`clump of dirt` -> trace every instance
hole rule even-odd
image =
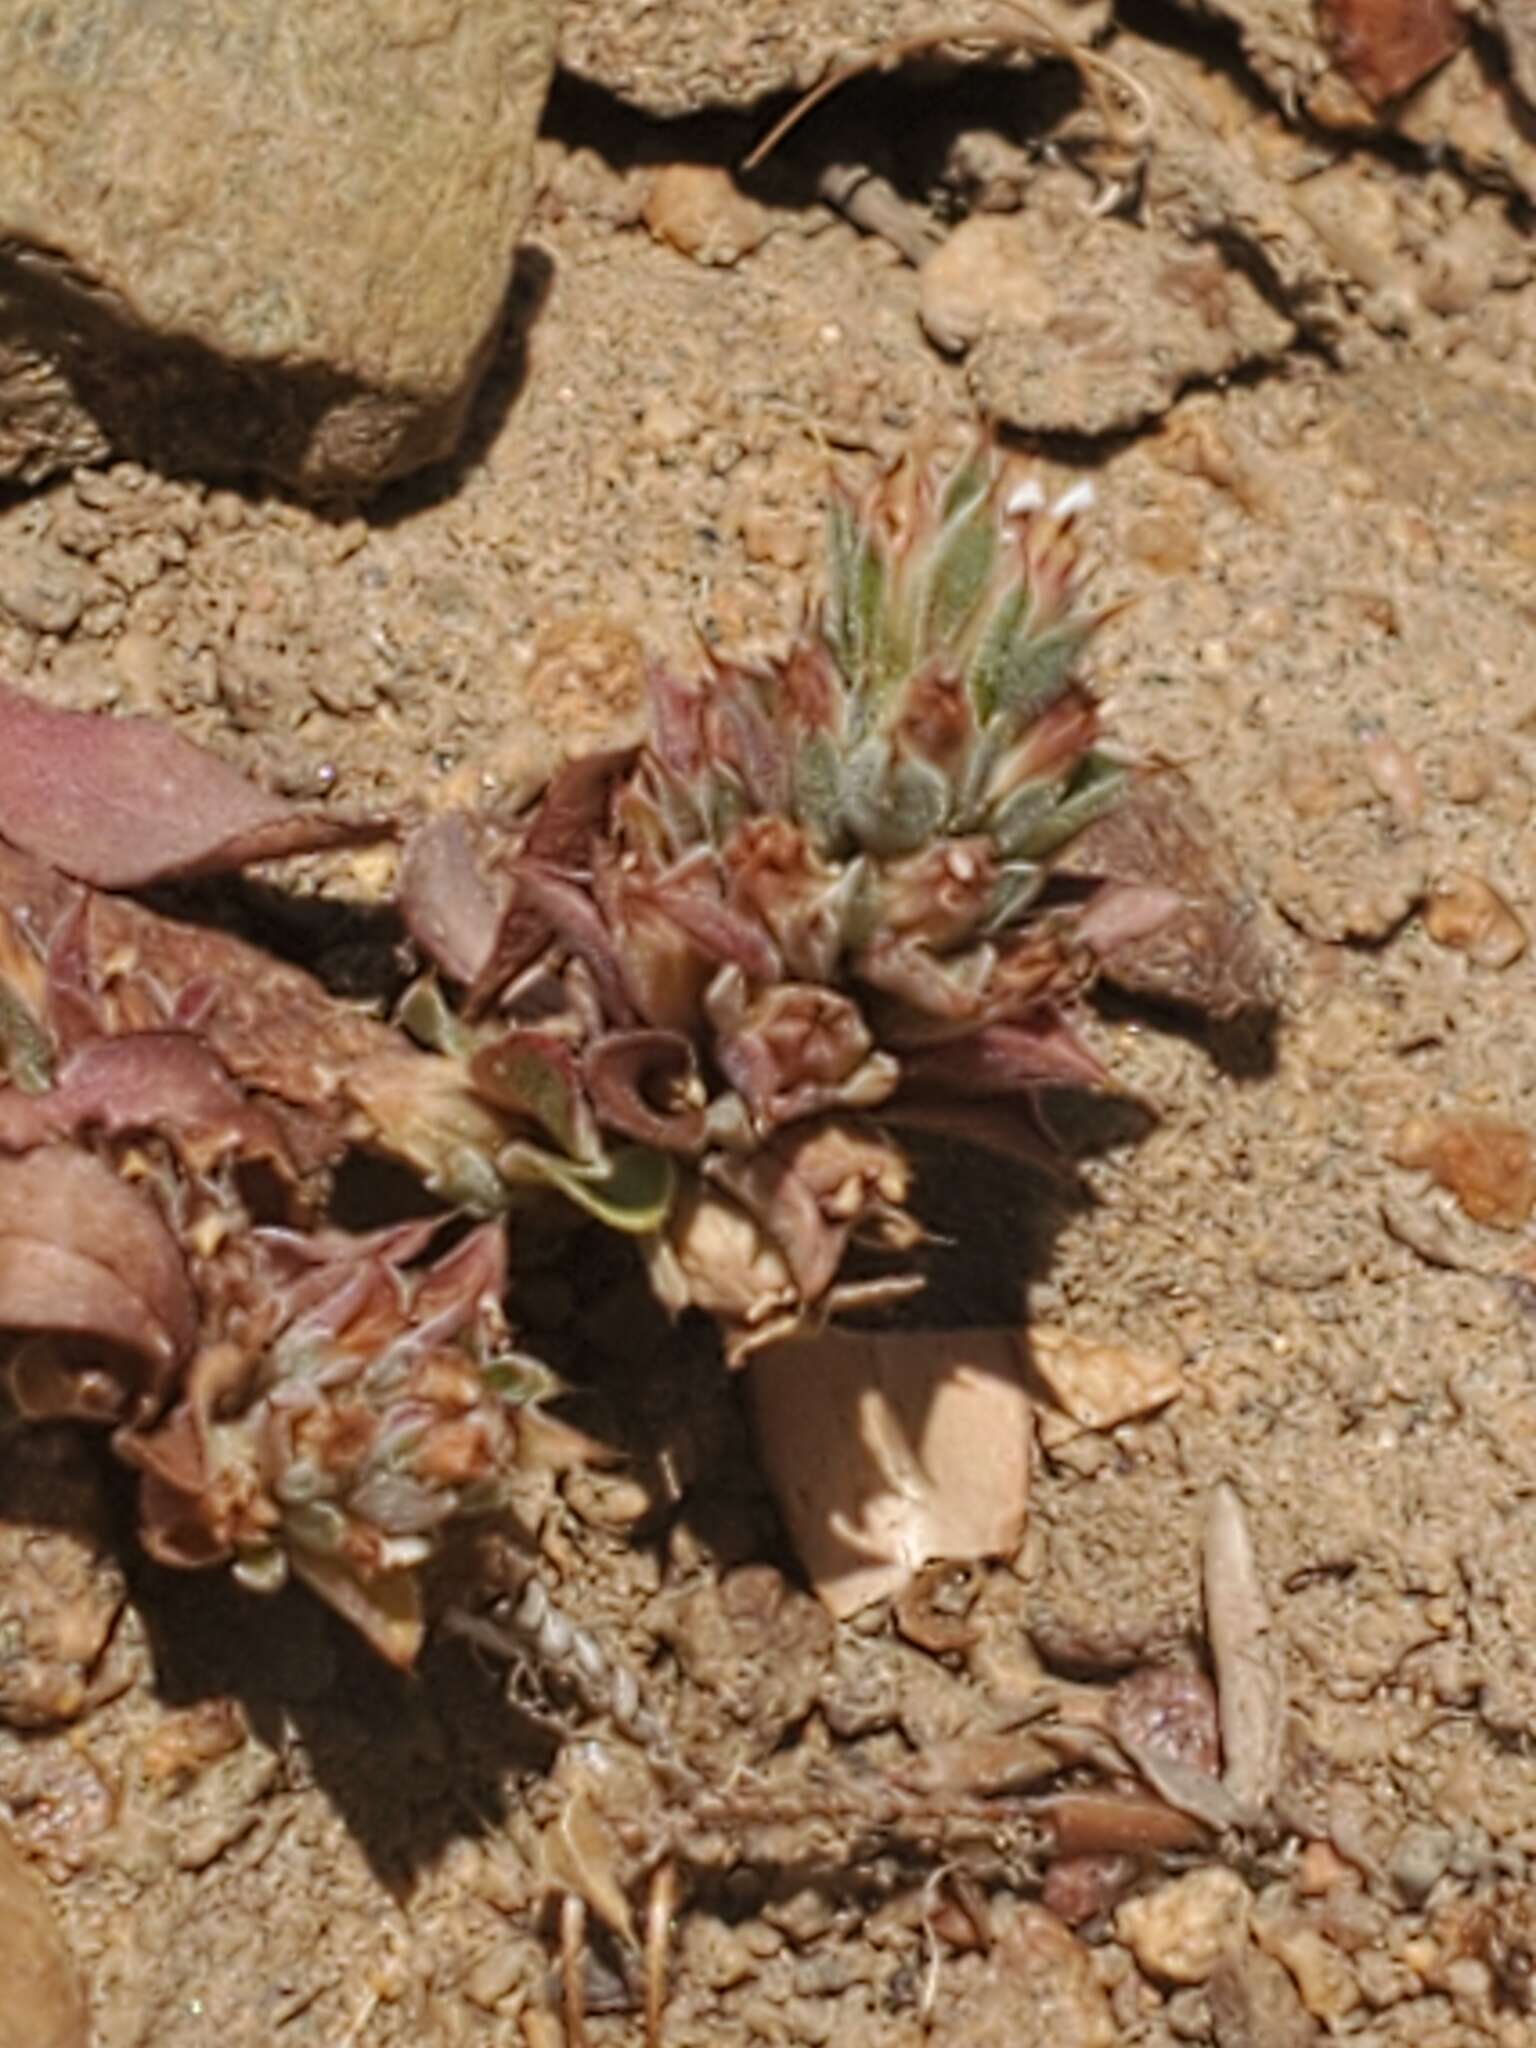
[[[1091,1024],[1106,1062],[1156,1118],[1080,1130],[1085,1199],[996,1175],[937,1191],[945,1221],[986,1197],[971,1243],[937,1255],[936,1300],[1009,1305],[1081,1347],[1165,1362],[1180,1391],[1151,1415],[1046,1433],[1019,1555],[970,1570],[951,1630],[880,1605],[834,1626],[804,1589],[758,1468],[743,1399],[701,1329],[667,1327],[622,1259],[525,1264],[517,1307],[525,1337],[571,1380],[570,1418],[621,1454],[617,1468],[551,1480],[538,1523],[538,1567],[567,1624],[603,1647],[610,1709],[631,1675],[645,1718],[594,1711],[566,1637],[533,1634],[516,1666],[444,1634],[404,1681],[296,1591],[268,1600],[145,1564],[116,1478],[94,1446],[35,1432],[6,1440],[0,1802],[66,1933],[103,2048],[369,2048],[568,2040],[573,1984],[594,2044],[640,2037],[648,1902],[676,1902],[660,2036],[669,2047],[1053,2040],[1299,2044],[1337,2031],[1373,2048],[1523,2042],[1532,2001],[1536,1576],[1528,1136],[1535,1132],[1534,913],[1536,294],[1514,142],[1388,150],[1288,123],[1224,45],[1136,13],[1104,46],[1154,102],[1153,129],[1098,218],[1091,102],[1071,65],[987,61],[863,79],[799,128],[744,193],[726,176],[769,121],[732,113],[646,124],[591,86],[563,85],[539,147],[541,195],[501,345],[460,461],[354,514],[113,466],[0,508],[0,667],[62,705],[155,713],[285,793],[366,809],[530,792],[564,752],[633,733],[641,662],[784,648],[816,562],[829,450],[861,481],[923,434],[964,436],[978,405],[1041,426],[1051,485],[1091,474],[1103,627],[1093,676],[1129,746],[1178,766],[1228,843],[1281,1004],[1275,1027],[1214,1026],[1108,991]],[[1185,1706],[1208,1681],[1201,1532],[1224,1482],[1243,1501],[1284,1699],[1280,1781],[1266,1826],[1125,1851],[1025,1802],[1096,1767],[1087,1732],[1128,1673],[1175,1673]],[[1040,291],[950,289],[950,354],[930,342],[935,290],[922,267],[818,197],[830,162],[866,166],[938,247],[957,214],[999,204]],[[380,893],[386,853],[300,869],[294,889],[357,902]],[[1120,244],[1137,234],[1137,299],[1110,304]],[[1080,1744],[1065,1761],[1032,1724],[1047,1700]],[[560,1966],[562,1899],[576,1894],[588,1928]]]

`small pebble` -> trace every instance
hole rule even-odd
[[[1425,903],[1424,924],[1430,938],[1440,945],[1463,953],[1476,964],[1500,970],[1520,958],[1528,944],[1527,930],[1518,914],[1497,889],[1480,877],[1464,871],[1451,871],[1434,884]]]
[[[1254,1931],[1262,1947],[1289,1971],[1307,2011],[1328,2026],[1340,2021],[1360,2005],[1363,1994],[1347,1959],[1319,1930],[1295,1917],[1258,1921]]]
[[[1193,1871],[1121,1906],[1116,1916],[1116,1933],[1129,1945],[1142,1968],[1152,1977],[1178,1984],[1203,1984],[1223,1959],[1241,1949],[1246,1942],[1252,1902],[1248,1888],[1236,1873],[1216,1866]]]
[[[1412,1116],[1397,1130],[1391,1154],[1398,1165],[1427,1170],[1437,1183],[1453,1194],[1460,1207],[1473,1221],[1501,1229],[1514,1230],[1527,1220],[1536,1206],[1536,1158],[1529,1134],[1520,1127],[1493,1117],[1470,1115]]]
[[[963,353],[990,327],[1043,325],[1054,305],[1054,297],[1039,275],[1028,230],[1018,218],[979,212],[960,222],[921,268],[919,286],[919,319],[934,345],[951,353]]]
[[[641,215],[652,236],[702,265],[732,267],[765,240],[775,224],[771,212],[741,192],[728,172],[709,164],[678,163],[662,167],[655,174]]]
[[[1420,1904],[1446,1869],[1454,1844],[1448,1829],[1424,1824],[1413,1824],[1403,1830],[1389,1860],[1389,1874],[1405,1900],[1412,1905]]]

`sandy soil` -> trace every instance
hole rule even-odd
[[[100,2048],[447,2048],[559,2043],[550,1877],[584,1854],[581,1814],[608,1813],[619,1883],[672,1847],[681,1887],[664,2040],[684,2044],[1198,2042],[1283,2048],[1334,2032],[1369,2048],[1527,2041],[1536,1908],[1536,1461],[1530,1168],[1507,1139],[1485,1187],[1489,1120],[1536,1131],[1536,1068],[1527,1046],[1536,957],[1433,904],[1487,882],[1527,921],[1536,889],[1536,402],[1529,395],[1536,312],[1517,215],[1446,168],[1360,150],[1358,212],[1411,283],[1469,215],[1496,250],[1471,287],[1395,321],[1345,276],[1332,344],[1287,313],[1294,341],[1110,441],[1049,444],[1049,474],[1093,473],[1100,594],[1133,599],[1098,641],[1094,673],[1129,741],[1182,762],[1234,848],[1282,990],[1273,1034],[1216,1033],[1106,1000],[1090,1029],[1159,1120],[1134,1142],[1093,1146],[1080,1204],[990,1182],[975,1319],[1014,1315],[1180,1362],[1184,1392],[1158,1416],[1062,1443],[1042,1459],[1025,1551],[969,1580],[971,1647],[934,1656],[905,1639],[886,1608],[834,1629],[802,1589],[754,1463],[738,1385],[646,1309],[623,1267],[529,1283],[530,1335],[580,1382],[575,1413],[628,1461],[552,1493],[540,1533],[545,1569],[571,1612],[639,1673],[675,1747],[713,1784],[748,1770],[764,1818],[696,1825],[642,1755],[531,1670],[518,1681],[441,1641],[414,1682],[394,1678],[301,1594],[270,1601],[148,1568],[132,1551],[125,1494],[95,1445],[39,1432],[5,1442],[0,1552],[11,1597],[0,1657],[0,1801],[54,1899],[88,1984]],[[357,514],[110,469],[0,507],[0,666],[65,703],[163,714],[286,791],[451,802],[486,786],[532,789],[560,750],[635,725],[641,657],[780,645],[814,578],[828,448],[854,476],[976,416],[965,368],[924,338],[916,270],[811,198],[814,164],[790,159],[734,262],[699,262],[645,224],[658,165],[733,163],[756,127],[720,120],[645,127],[589,90],[565,87],[541,143],[541,191],[499,360],[462,463]],[[1141,1894],[1220,1869],[1251,1932],[1190,1982],[1144,1967],[1112,1905],[1061,1939],[1030,1917],[1042,1866],[1030,1826],[892,1822],[866,1788],[899,1763],[1004,1720],[1045,1673],[1104,1685],[1127,1667],[1203,1656],[1198,1545],[1210,1489],[1227,1478],[1245,1502],[1284,1658],[1289,1716],[1281,1826],[1142,1874]],[[931,169],[979,103],[942,73],[926,84],[929,129],[897,184],[934,221],[955,194]],[[585,1972],[593,2042],[641,2039],[623,1942],[594,1935]],[[853,100],[839,142],[906,118],[895,82]],[[1463,1201],[1413,1166],[1436,1115]],[[379,875],[361,865],[299,874],[299,887],[365,891]],[[1019,81],[992,70],[982,99],[989,133]],[[978,1895],[1002,1932],[989,1955],[965,1930]],[[934,1194],[943,1220],[966,1217],[958,1184]],[[1175,39],[1146,60],[1201,70]],[[1052,206],[1078,178],[1044,168]]]

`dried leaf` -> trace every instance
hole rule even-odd
[[[1183,1391],[1182,1371],[1176,1359],[1149,1355],[1118,1346],[1100,1344],[1060,1328],[1032,1324],[1025,1334],[1029,1362],[1061,1412],[1041,1409],[1041,1435],[1047,1447],[1082,1429],[1103,1430],[1166,1405]]]
[[[508,1190],[495,1161],[508,1140],[508,1122],[472,1091],[462,1067],[456,1060],[416,1050],[387,1033],[383,1045],[372,1049],[368,1057],[344,1072],[342,1085],[357,1114],[354,1123],[357,1139],[413,1168],[430,1190],[479,1214],[496,1214],[507,1206]]]
[[[1028,1811],[1050,1830],[1056,1854],[1064,1856],[1119,1854],[1146,1855],[1209,1846],[1210,1832],[1201,1821],[1155,1797],[1138,1791],[1095,1790],[1054,1794],[1031,1804]]]
[[[1031,1460],[1031,1413],[1020,1375],[1017,1339],[1009,1330],[946,1332],[840,1333],[793,1341],[758,1356],[751,1368],[753,1401],[763,1462],[798,1553],[819,1596],[839,1618],[901,1591],[930,1560],[986,1557],[1013,1551],[1023,1536]]]
[[[632,1912],[617,1875],[618,1852],[609,1829],[584,1790],[576,1789],[567,1796],[558,1821],[542,1833],[541,1848],[546,1882],[576,1894],[632,1948],[636,1942],[636,1929]]]
[[[0,836],[66,874],[108,889],[131,889],[173,877],[231,871],[257,861],[388,837],[393,828],[382,821],[349,819],[299,807],[260,790],[240,773],[164,726],[146,720],[61,711],[0,682]]]
[[[1282,1769],[1285,1699],[1283,1672],[1244,1509],[1236,1492],[1224,1482],[1214,1490],[1209,1504],[1203,1542],[1202,1573],[1208,1635],[1217,1688],[1224,1768],[1222,1784],[1245,1819],[1254,1820],[1268,1809],[1279,1787]]]
[[[407,1670],[414,1664],[425,1638],[426,1628],[418,1576],[412,1569],[366,1574],[336,1558],[296,1548],[290,1559],[292,1572],[361,1634],[377,1654],[398,1669]]]
[[[1219,1020],[1269,1010],[1273,1004],[1272,972],[1255,931],[1252,906],[1214,824],[1182,775],[1165,772],[1137,776],[1120,805],[1093,824],[1067,849],[1060,871],[1177,894],[1183,908],[1104,953],[1103,978],[1132,994],[1188,1007]]]
[[[694,1156],[704,1147],[706,1132],[703,1091],[694,1050],[688,1038],[670,1031],[611,1032],[588,1048],[582,1065],[594,1112],[601,1123],[625,1136],[661,1150]]]

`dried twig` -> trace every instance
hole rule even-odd
[[[1203,1587],[1208,1633],[1217,1686],[1224,1767],[1222,1783],[1242,1815],[1251,1821],[1267,1810],[1278,1788],[1281,1774],[1284,1709],[1283,1674],[1244,1507],[1232,1486],[1222,1482],[1210,1498],[1203,1540]]]
[[[460,1608],[451,1609],[443,1616],[444,1629],[508,1662],[517,1664],[529,1658],[570,1685],[587,1712],[608,1717],[619,1731],[645,1751],[650,1762],[675,1783],[694,1787],[697,1778],[676,1754],[661,1720],[643,1703],[636,1674],[611,1656],[592,1633],[571,1619],[555,1601],[541,1580],[530,1575],[515,1600],[504,1600],[487,1616],[474,1615]]]
[[[1119,149],[1141,151],[1152,129],[1152,100],[1147,88],[1117,63],[1072,41],[1020,0],[1009,0],[1007,14],[978,24],[949,23],[914,36],[895,39],[866,54],[838,64],[782,117],[742,162],[743,171],[755,170],[808,114],[849,81],[872,72],[886,71],[939,49],[980,45],[1025,50],[1036,56],[1061,58],[1074,65],[1103,123],[1105,139]],[[1116,106],[1115,92],[1128,104]]]
[[[818,178],[819,195],[863,232],[884,240],[915,267],[920,267],[942,240],[935,230],[888,182],[863,163],[840,163],[826,167]]]

